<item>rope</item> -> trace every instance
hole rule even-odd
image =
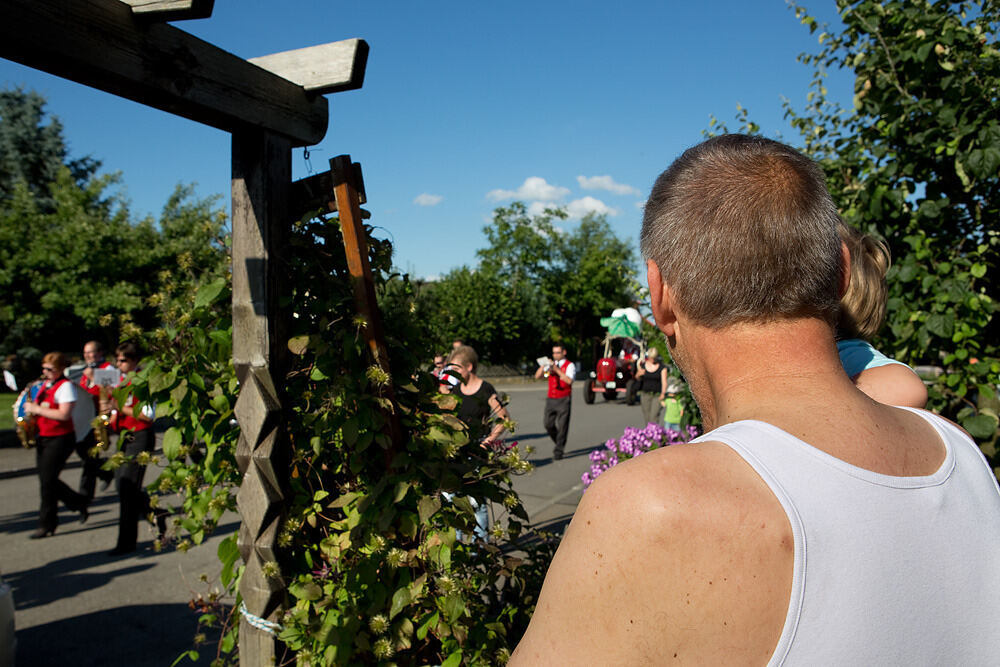
[[[257,629],[267,633],[273,635],[278,631],[282,630],[281,625],[277,623],[268,621],[249,612],[244,602],[240,602],[240,612],[250,625]]]

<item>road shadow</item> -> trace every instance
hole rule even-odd
[[[18,571],[4,571],[4,579],[13,589],[16,610],[26,609],[59,601],[106,585],[117,577],[148,570],[155,565],[151,562],[143,563],[123,562],[123,567],[108,572],[86,571],[91,568],[105,565],[110,561],[105,552],[102,550],[51,561],[37,567]],[[58,539],[58,533],[46,540]],[[25,664],[48,664],[27,662]]]
[[[193,648],[193,641],[198,629],[198,619],[202,612],[185,604],[159,604],[126,606],[61,620],[17,631],[16,665],[57,665],[70,664],[76,667],[167,667],[185,651]],[[177,664],[181,667],[209,665],[217,654],[218,630],[209,630],[206,643],[199,647],[199,660],[184,659]]]
[[[95,498],[89,505],[90,516],[86,524],[80,524],[78,514],[60,506],[59,515],[59,524],[54,537],[67,533],[93,529],[117,523],[117,513],[114,508],[118,503],[118,495],[103,495]],[[0,534],[8,533],[12,534],[33,531],[38,525],[38,510],[0,516]]]
[[[574,514],[570,512],[541,522],[532,524],[517,538],[499,545],[503,553],[514,555],[524,555],[526,549],[539,545],[544,540],[558,544]]]
[[[601,449],[605,447],[605,443],[601,442],[592,446],[567,450],[563,456],[563,460],[588,456],[592,452]],[[547,456],[539,456],[537,450],[528,456],[527,460],[537,468],[553,464],[557,464],[560,462],[553,459],[551,453]]]

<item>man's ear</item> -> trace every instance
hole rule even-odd
[[[667,337],[674,337],[676,320],[670,290],[663,282],[659,267],[651,260],[647,260],[647,278],[653,315],[658,326]]]
[[[846,243],[841,241],[841,257],[840,261],[841,267],[841,273],[838,288],[838,299],[843,298],[849,287],[851,276],[851,255]]]

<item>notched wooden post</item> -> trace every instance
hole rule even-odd
[[[246,566],[239,588],[249,614],[276,623],[285,596],[277,555],[277,536],[285,510],[286,484],[289,453],[283,410],[284,375],[287,361],[285,314],[279,309],[279,298],[283,291],[283,256],[286,245],[288,200],[291,183],[291,141],[266,131],[246,131],[233,134],[233,360],[241,387],[234,411],[241,430],[236,456],[243,478],[236,500],[242,521],[237,543]],[[240,615],[240,664],[258,666],[273,664],[283,651],[272,635]]]

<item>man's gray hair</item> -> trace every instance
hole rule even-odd
[[[656,181],[646,204],[639,244],[644,257],[656,263],[680,310],[697,323],[716,328],[744,322],[757,322],[796,317],[817,317],[832,323],[836,322],[841,261],[837,210],[825,186],[823,172],[813,161],[786,145],[762,137],[724,134],[687,149]]]

